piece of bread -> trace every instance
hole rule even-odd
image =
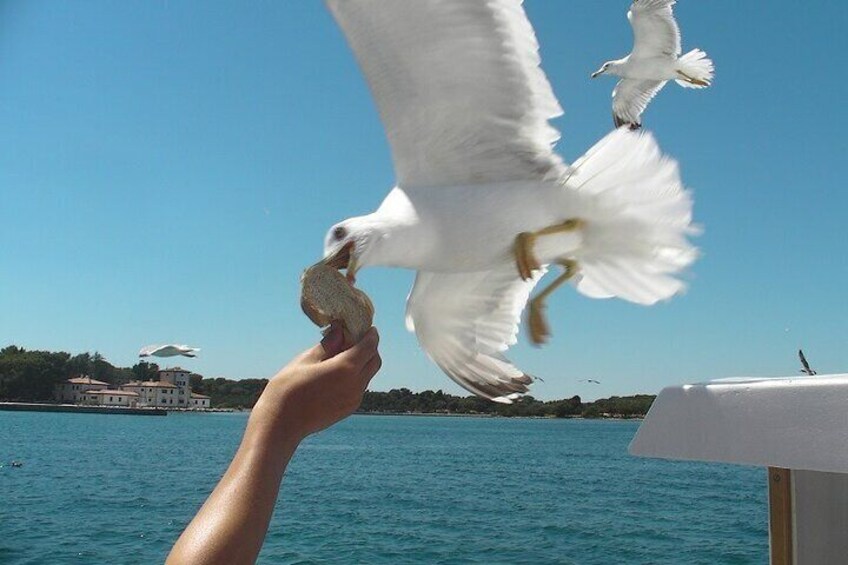
[[[367,295],[362,291],[354,287],[338,270],[320,262],[305,270],[301,278],[301,306],[305,314],[317,325],[323,328],[334,322],[341,323],[345,332],[345,343],[350,344],[358,343],[373,324],[374,307]]]

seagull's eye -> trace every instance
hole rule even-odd
[[[343,227],[339,226],[333,229],[333,236],[335,240],[340,241],[347,235],[347,230]]]

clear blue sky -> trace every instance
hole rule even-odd
[[[203,347],[202,357],[179,363],[206,376],[266,377],[319,335],[298,307],[298,274],[321,255],[324,230],[335,221],[372,210],[394,182],[388,147],[367,89],[341,34],[319,0],[236,2],[141,1],[39,2],[0,0],[0,344],[72,352],[99,351],[113,364],[131,366],[143,344],[176,341]],[[700,46],[716,61],[717,77],[711,90],[697,92],[668,85],[643,118],[667,152],[680,160],[685,181],[695,192],[695,215],[706,231],[696,240],[704,255],[691,271],[689,293],[657,307],[643,308],[616,301],[592,301],[569,289],[555,296],[548,309],[555,337],[543,350],[521,343],[510,355],[524,370],[545,378],[532,391],[540,399],[659,391],[664,385],[739,375],[789,375],[797,372],[796,350],[801,345],[819,372],[848,372],[848,191],[845,172],[848,83],[846,76],[848,7],[845,3],[747,2],[681,0],[676,9],[686,49]],[[542,46],[543,65],[567,114],[555,122],[564,134],[557,149],[571,162],[610,129],[611,78],[588,79],[601,62],[629,53],[631,42],[626,0],[526,1],[526,7]],[[360,273],[360,284],[375,300],[385,363],[372,388],[459,389],[428,361],[403,326],[404,301],[413,277],[409,272],[375,269]],[[588,377],[602,381],[600,386],[577,382]]]

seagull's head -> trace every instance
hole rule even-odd
[[[324,243],[324,263],[336,269],[346,269],[346,276],[351,283],[355,282],[355,275],[359,268],[365,264],[365,258],[368,254],[371,246],[371,242],[375,239],[375,231],[373,226],[363,218],[352,218],[334,225],[328,230]]]
[[[608,61],[603,64],[599,69],[590,75],[591,78],[595,78],[601,75],[606,74],[617,65],[615,61]],[[613,72],[608,74],[614,74]]]

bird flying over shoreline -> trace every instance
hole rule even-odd
[[[149,345],[142,348],[139,353],[139,357],[155,356],[156,357],[169,357],[181,355],[182,356],[191,358],[196,357],[200,349],[181,344],[170,344],[166,345]]]
[[[527,392],[533,378],[513,365],[503,353],[516,342],[520,319],[526,304],[530,340],[540,345],[550,334],[544,313],[546,299],[567,281],[589,298],[617,297],[646,306],[676,295],[686,285],[677,277],[698,255],[686,236],[692,233],[692,199],[681,183],[677,163],[663,155],[651,135],[620,129],[610,133],[569,167],[553,149],[560,135],[548,122],[563,112],[540,65],[539,46],[520,0],[473,2],[466,0],[327,0],[327,5],[343,31],[368,82],[390,143],[397,181],[376,212],[338,222],[328,230],[323,244],[326,263],[346,270],[351,281],[361,267],[378,265],[412,269],[418,272],[407,302],[406,322],[431,360],[459,385],[484,398],[507,403]],[[559,276],[531,300],[529,295],[551,264],[562,268]]]
[[[634,45],[632,53],[621,59],[607,62],[590,77],[594,78],[604,74],[621,77],[613,92],[613,118],[616,128],[626,124],[635,129],[641,126],[641,116],[650,102],[669,80],[673,80],[683,87],[700,89],[710,86],[714,75],[714,64],[701,49],[694,49],[681,56],[681,34],[671,8],[677,0],[634,0],[627,15],[633,29]]]

